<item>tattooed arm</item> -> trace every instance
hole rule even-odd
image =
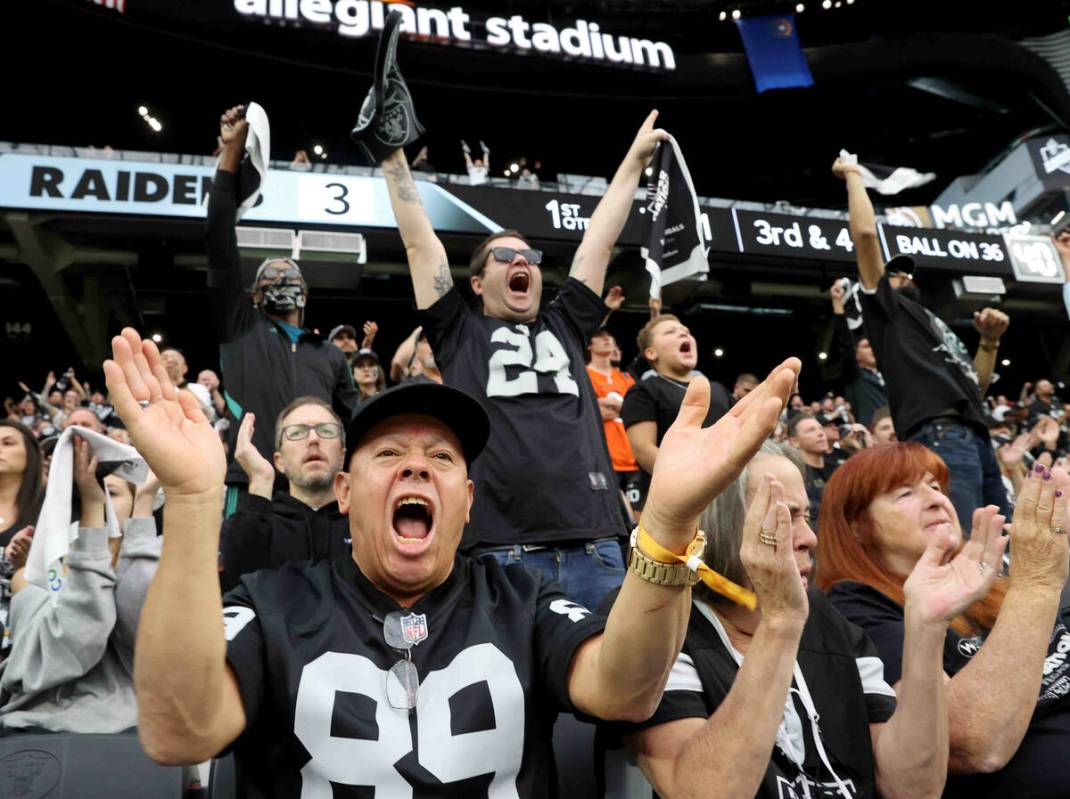
[[[453,283],[444,246],[436,235],[420,199],[403,151],[399,149],[385,160],[382,165],[388,188],[392,207],[405,249],[411,275],[417,307],[423,309],[429,307],[450,290]]]

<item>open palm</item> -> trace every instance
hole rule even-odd
[[[674,543],[685,544],[693,537],[695,520],[703,510],[742,470],[772,431],[797,378],[801,365],[797,358],[789,358],[773,370],[765,380],[711,427],[702,428],[709,405],[710,387],[706,378],[697,377],[691,381],[676,420],[666,433],[658,450],[648,500],[644,509],[644,526],[651,531],[681,539]]]
[[[995,505],[975,510],[971,538],[956,555],[947,559],[958,539],[950,531],[936,536],[916,564],[904,584],[905,601],[919,612],[924,622],[949,622],[987,594],[1000,571],[1007,538],[1002,532],[1005,518],[998,514]]]
[[[133,444],[146,460],[168,495],[204,493],[222,488],[226,465],[226,459],[219,436],[206,419],[196,398],[189,391],[177,391],[168,377],[155,343],[143,340],[135,330],[127,328],[112,340],[113,358],[104,362],[106,380],[113,404],[130,433]]]

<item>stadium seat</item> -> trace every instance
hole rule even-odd
[[[54,734],[18,735],[0,738],[0,796],[39,799],[115,799],[119,797],[151,797],[182,799],[184,791],[182,768],[162,767],[152,762],[142,750],[136,734],[77,734],[58,733]]]

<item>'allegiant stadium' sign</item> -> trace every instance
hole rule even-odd
[[[529,22],[518,14],[507,17],[492,17],[473,23],[471,16],[457,5],[445,10],[427,7],[413,7],[400,3],[384,3],[379,0],[233,0],[235,11],[244,16],[283,24],[320,26],[332,29],[342,36],[359,38],[383,29],[385,13],[395,9],[403,15],[402,31],[418,37],[465,46],[481,45],[488,48],[569,58],[597,63],[668,71],[676,68],[673,50],[667,43],[602,32],[598,22],[577,20],[573,26],[559,29],[545,22]],[[476,37],[472,29],[480,24],[484,28],[482,39]]]

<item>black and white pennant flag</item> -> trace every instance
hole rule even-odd
[[[651,278],[650,297],[660,299],[662,286],[687,278],[705,279],[709,270],[708,258],[709,240],[707,229],[704,225],[692,181],[678,144],[672,137],[658,144],[652,163],[653,168],[648,185],[645,206],[639,210],[644,214],[644,245],[639,249]]]

